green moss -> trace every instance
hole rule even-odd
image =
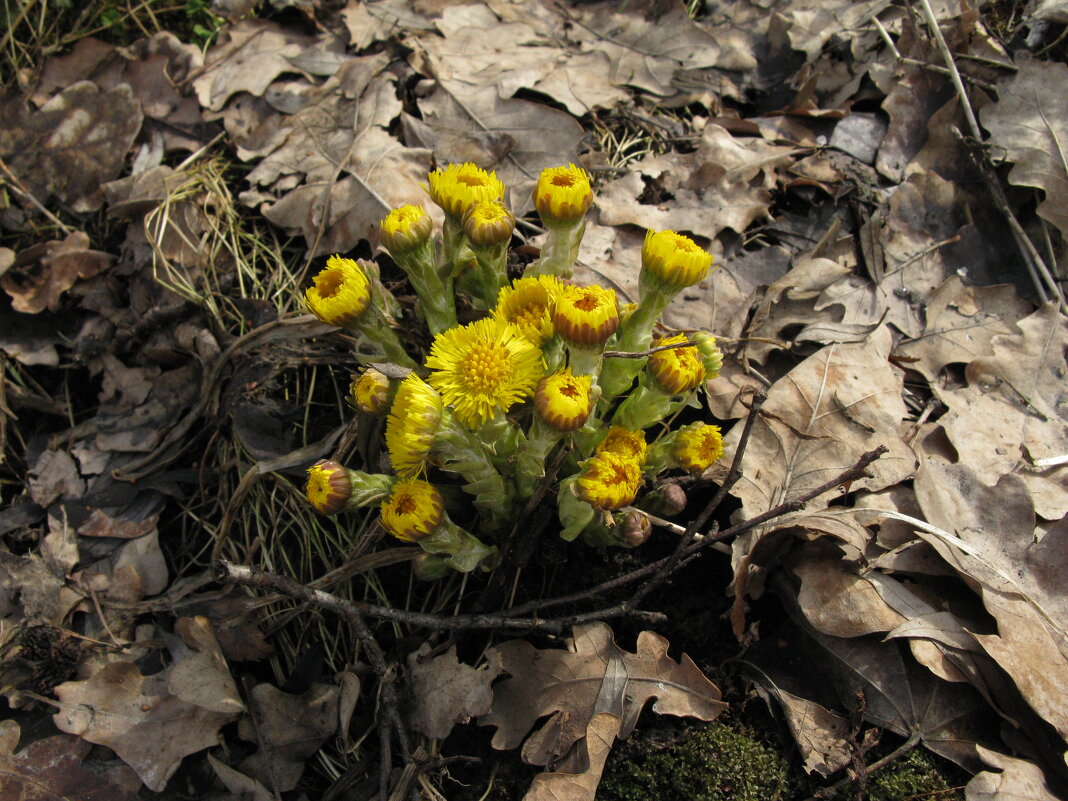
[[[957,801],[964,798],[961,788],[951,786],[935,764],[930,755],[920,749],[914,749],[904,756],[871,775],[867,787],[867,798],[871,801],[901,801],[914,798],[929,801]]]
[[[636,757],[614,757],[606,767],[598,793],[599,801],[649,801],[653,799],[685,799],[689,801],[774,801],[783,798],[787,785],[786,766],[781,756],[773,749],[756,738],[750,729],[734,724],[715,722],[691,730],[666,748]]]

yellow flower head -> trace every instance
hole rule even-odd
[[[697,348],[705,370],[705,379],[711,379],[718,376],[723,364],[723,355],[718,346],[716,339],[711,333],[704,331],[697,331],[690,336],[691,340],[697,343]]]
[[[324,515],[333,515],[343,510],[352,492],[352,484],[347,470],[336,461],[320,460],[307,470],[308,476],[305,490],[305,494],[309,502],[318,513]]]
[[[351,396],[356,407],[361,411],[370,415],[377,416],[385,413],[388,409],[391,387],[388,377],[372,367],[369,367],[352,382],[351,389]]]
[[[502,200],[504,196],[504,184],[496,177],[495,172],[483,170],[472,163],[467,162],[462,164],[452,164],[442,169],[432,171],[428,176],[429,186],[427,190],[433,201],[447,213],[459,219],[469,207],[478,202],[488,200]]]
[[[673,395],[683,394],[698,387],[704,379],[705,375],[704,365],[695,346],[685,346],[655,352],[649,355],[647,365],[649,372],[666,393]],[[658,347],[689,342],[685,334],[657,340],[653,346]]]
[[[586,461],[574,485],[577,496],[598,509],[613,510],[631,503],[636,496],[641,480],[641,468],[637,461],[610,451],[606,451],[595,455]]]
[[[441,423],[442,411],[442,401],[438,393],[415,373],[411,373],[400,383],[387,420],[385,439],[388,452],[395,472],[402,477],[414,475],[422,469]]]
[[[506,411],[513,405],[531,395],[544,370],[541,350],[522,335],[517,327],[501,319],[491,317],[444,331],[434,339],[425,365],[432,370],[429,379],[430,384],[441,393],[444,402],[452,407],[456,418],[468,428],[474,429],[486,422],[499,409]]]
[[[433,223],[430,217],[421,206],[406,204],[391,211],[381,222],[380,233],[382,244],[392,254],[401,254],[416,249],[428,240],[433,230]]]
[[[408,542],[415,542],[432,533],[441,523],[444,513],[444,502],[441,494],[432,484],[419,479],[412,478],[399,481],[394,485],[389,496],[381,505],[381,518],[383,526],[396,538]]]
[[[545,168],[541,173],[533,195],[536,208],[542,220],[547,224],[572,222],[582,219],[592,203],[592,192],[587,172],[570,162],[566,167]]]
[[[584,424],[591,411],[590,389],[592,378],[588,375],[575,376],[566,368],[541,378],[537,386],[534,396],[535,411],[540,419],[556,431],[567,432],[576,430]]]
[[[327,266],[314,277],[312,286],[307,289],[305,297],[309,310],[322,321],[332,325],[345,326],[355,322],[364,312],[371,300],[371,285],[361,266],[354,260],[335,255],[328,259]]]
[[[697,284],[708,274],[713,258],[711,254],[701,248],[691,239],[672,231],[664,231],[656,232],[648,231],[643,244],[641,256],[643,272],[651,275],[668,286],[679,289]]]
[[[673,446],[673,455],[681,468],[694,475],[698,475],[723,456],[723,445],[720,427],[701,422],[695,422],[680,429],[676,434]]]
[[[511,287],[502,287],[498,295],[497,304],[493,312],[494,317],[507,321],[518,327],[522,334],[536,345],[541,346],[555,333],[550,312],[556,296],[564,286],[557,277],[552,275],[525,276],[514,281]]]
[[[598,285],[580,286],[566,284],[557,296],[552,315],[556,330],[570,344],[585,347],[601,347],[617,329],[619,324],[618,306],[614,290],[604,288]]]
[[[642,431],[635,431],[618,426],[612,426],[605,437],[595,449],[596,454],[611,452],[635,461],[642,466],[646,459],[648,448],[644,435]]]
[[[466,236],[476,246],[487,247],[503,244],[509,241],[515,226],[515,216],[500,200],[483,200],[475,203],[468,207],[463,216],[463,228]]]

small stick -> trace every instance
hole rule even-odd
[[[618,358],[635,359],[642,358],[657,352],[679,348],[692,347],[697,347],[697,343],[688,340],[684,342],[658,346],[642,351],[635,352],[627,351],[603,351],[603,358]]]
[[[67,226],[41,203],[37,198],[24,188],[18,178],[13,174],[4,161],[0,158],[0,169],[6,177],[2,180],[18,195],[33,204],[41,213],[68,236],[73,233],[73,229]]]

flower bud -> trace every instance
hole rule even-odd
[[[515,215],[499,200],[484,200],[471,205],[463,215],[463,225],[464,233],[472,244],[479,247],[488,247],[505,244],[509,241],[515,226]]]
[[[371,297],[370,283],[361,266],[354,260],[335,255],[328,259],[327,266],[314,277],[312,286],[306,290],[305,298],[309,310],[323,322],[341,327],[353,324],[360,318],[370,303]]]
[[[371,366],[354,380],[350,389],[351,396],[355,405],[360,411],[373,416],[379,416],[388,412],[391,397],[393,393],[389,378]]]
[[[327,516],[337,514],[345,508],[353,490],[348,470],[335,461],[320,460],[307,470],[308,477],[304,494],[317,513]]]
[[[535,411],[541,420],[556,431],[565,432],[575,431],[583,425],[589,416],[592,408],[590,393],[591,377],[587,375],[575,376],[566,368],[541,378],[535,390],[534,399]]]
[[[442,521],[444,513],[444,501],[440,492],[431,484],[422,480],[413,478],[399,481],[395,484],[389,496],[381,505],[381,520],[384,527],[395,537],[403,541],[416,542],[434,532]]]
[[[723,456],[723,445],[720,427],[698,421],[682,428],[676,434],[673,447],[673,455],[679,467],[694,475],[698,475]]]
[[[568,344],[586,348],[602,347],[620,325],[615,291],[595,285],[584,286],[565,285],[556,299],[552,315],[555,329]]]
[[[385,433],[385,441],[394,471],[400,476],[412,476],[423,468],[442,421],[443,407],[440,395],[417,374],[412,372],[401,382],[390,410]]]
[[[492,316],[513,323],[529,341],[539,346],[544,345],[555,333],[550,312],[557,296],[564,286],[555,275],[538,275],[516,279],[510,287],[501,287]]]
[[[592,193],[587,172],[570,162],[566,167],[547,168],[542,171],[533,193],[535,206],[542,220],[547,226],[577,222],[584,217],[592,202]]]
[[[632,430],[619,426],[611,426],[604,439],[596,446],[595,453],[611,452],[635,461],[641,467],[645,462],[648,451],[648,446],[643,432],[639,430]]]
[[[672,517],[681,513],[686,507],[688,499],[685,490],[675,482],[666,482],[643,496],[639,506],[648,513],[661,517]]]
[[[641,469],[637,461],[606,450],[587,460],[573,487],[578,497],[598,509],[612,510],[631,503],[635,499],[641,480]]]
[[[704,331],[697,331],[690,336],[691,341],[696,342],[698,351],[702,360],[705,371],[705,380],[717,377],[722,367],[723,361],[723,352],[719,349],[716,339],[711,333]]]
[[[704,379],[705,375],[704,367],[695,346],[686,346],[657,351],[649,355],[647,365],[648,372],[668,395],[684,394],[698,387]],[[656,348],[670,345],[688,343],[688,339],[684,334],[672,337],[660,339],[653,344]]]
[[[699,247],[692,239],[672,231],[664,231],[656,232],[648,231],[643,244],[641,256],[643,274],[654,282],[658,282],[665,286],[676,290],[695,285],[705,278],[709,271],[713,258],[711,254]]]
[[[447,557],[423,552],[416,555],[411,562],[412,573],[418,579],[424,581],[434,581],[442,578],[450,573],[451,569],[447,563]]]
[[[380,223],[380,236],[382,244],[394,257],[417,249],[428,241],[433,230],[433,221],[421,206],[406,204],[391,211]]]
[[[435,204],[448,214],[460,219],[466,210],[475,203],[486,200],[501,200],[504,196],[504,184],[496,177],[495,172],[487,172],[471,162],[460,164],[451,164],[444,168],[429,173],[427,190]]]
[[[619,528],[618,537],[621,545],[625,547],[637,547],[645,543],[649,538],[652,532],[652,523],[648,516],[635,509],[625,514],[622,521],[617,524]]]

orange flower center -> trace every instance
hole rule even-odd
[[[571,187],[575,185],[575,181],[574,176],[569,173],[555,174],[551,179],[551,184],[555,186],[566,187]]]
[[[406,495],[399,500],[396,507],[396,512],[400,515],[408,515],[413,513],[416,511],[417,505],[414,499],[410,495]]]
[[[460,174],[456,176],[457,182],[470,187],[480,187],[487,186],[485,182],[479,175],[472,175]]]
[[[329,269],[320,274],[315,284],[321,298],[330,298],[335,296],[339,293],[344,280],[343,271],[338,269]]]
[[[570,384],[566,384],[560,387],[560,393],[566,397],[572,399],[578,398],[580,394],[579,390],[574,386]]]
[[[575,301],[574,306],[578,309],[585,312],[589,312],[598,307],[598,298],[593,292],[585,292],[582,297]]]

